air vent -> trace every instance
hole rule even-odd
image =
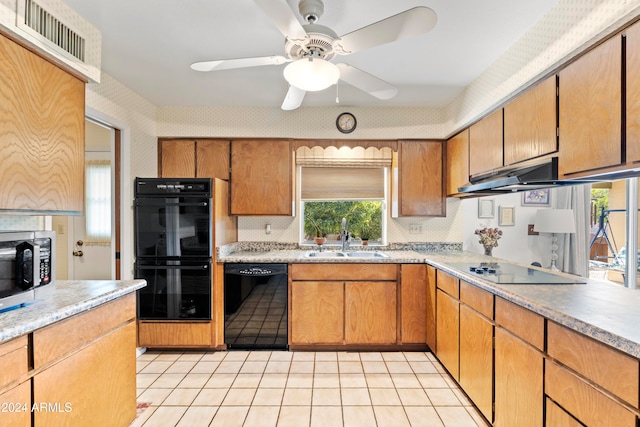
[[[85,61],[85,39],[59,20],[33,0],[24,0],[24,24],[69,54],[83,62]]]

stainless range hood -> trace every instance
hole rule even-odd
[[[563,185],[573,185],[589,183],[596,181],[595,179],[591,180],[558,180],[558,157],[549,157],[515,165],[507,166],[485,173],[472,176],[468,184],[458,189],[461,194],[495,194],[506,193],[530,190],[540,188],[545,188]]]

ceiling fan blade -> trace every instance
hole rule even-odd
[[[347,54],[422,34],[427,32],[434,28],[437,21],[437,15],[433,10],[427,7],[416,7],[403,12],[354,31],[343,36],[336,42],[338,48],[337,52],[343,54]]]
[[[307,92],[292,85],[291,84],[281,107],[282,110],[288,111],[297,109],[301,104]]]
[[[252,67],[268,65],[278,65],[289,61],[288,59],[282,56],[269,56],[265,57],[259,57],[247,58],[231,59],[210,61],[198,62],[191,64],[191,68],[194,70],[203,72]]]
[[[297,40],[302,41],[307,38],[307,34],[288,3],[284,0],[253,0],[260,8],[273,22],[283,35],[291,40]]]
[[[379,99],[386,100],[392,98],[397,94],[398,90],[396,87],[387,82],[361,70],[348,64],[342,63],[337,64],[340,71],[340,79],[349,84]]]

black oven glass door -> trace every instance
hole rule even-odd
[[[136,257],[212,257],[211,232],[211,198],[197,197],[191,197],[161,197],[137,198],[135,202],[135,225]]]
[[[166,260],[149,261],[143,260],[136,263],[136,278],[147,280],[147,286],[138,291],[138,319],[179,320],[211,320],[211,312],[212,266],[211,261],[207,260],[182,260],[178,261]]]

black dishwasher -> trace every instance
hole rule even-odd
[[[278,264],[264,263],[258,264],[238,263],[236,264],[225,264],[224,287],[224,293],[225,343],[228,349],[259,350],[263,349],[284,350],[288,349],[287,328],[288,317],[287,308],[287,300],[288,272],[286,264]]]

